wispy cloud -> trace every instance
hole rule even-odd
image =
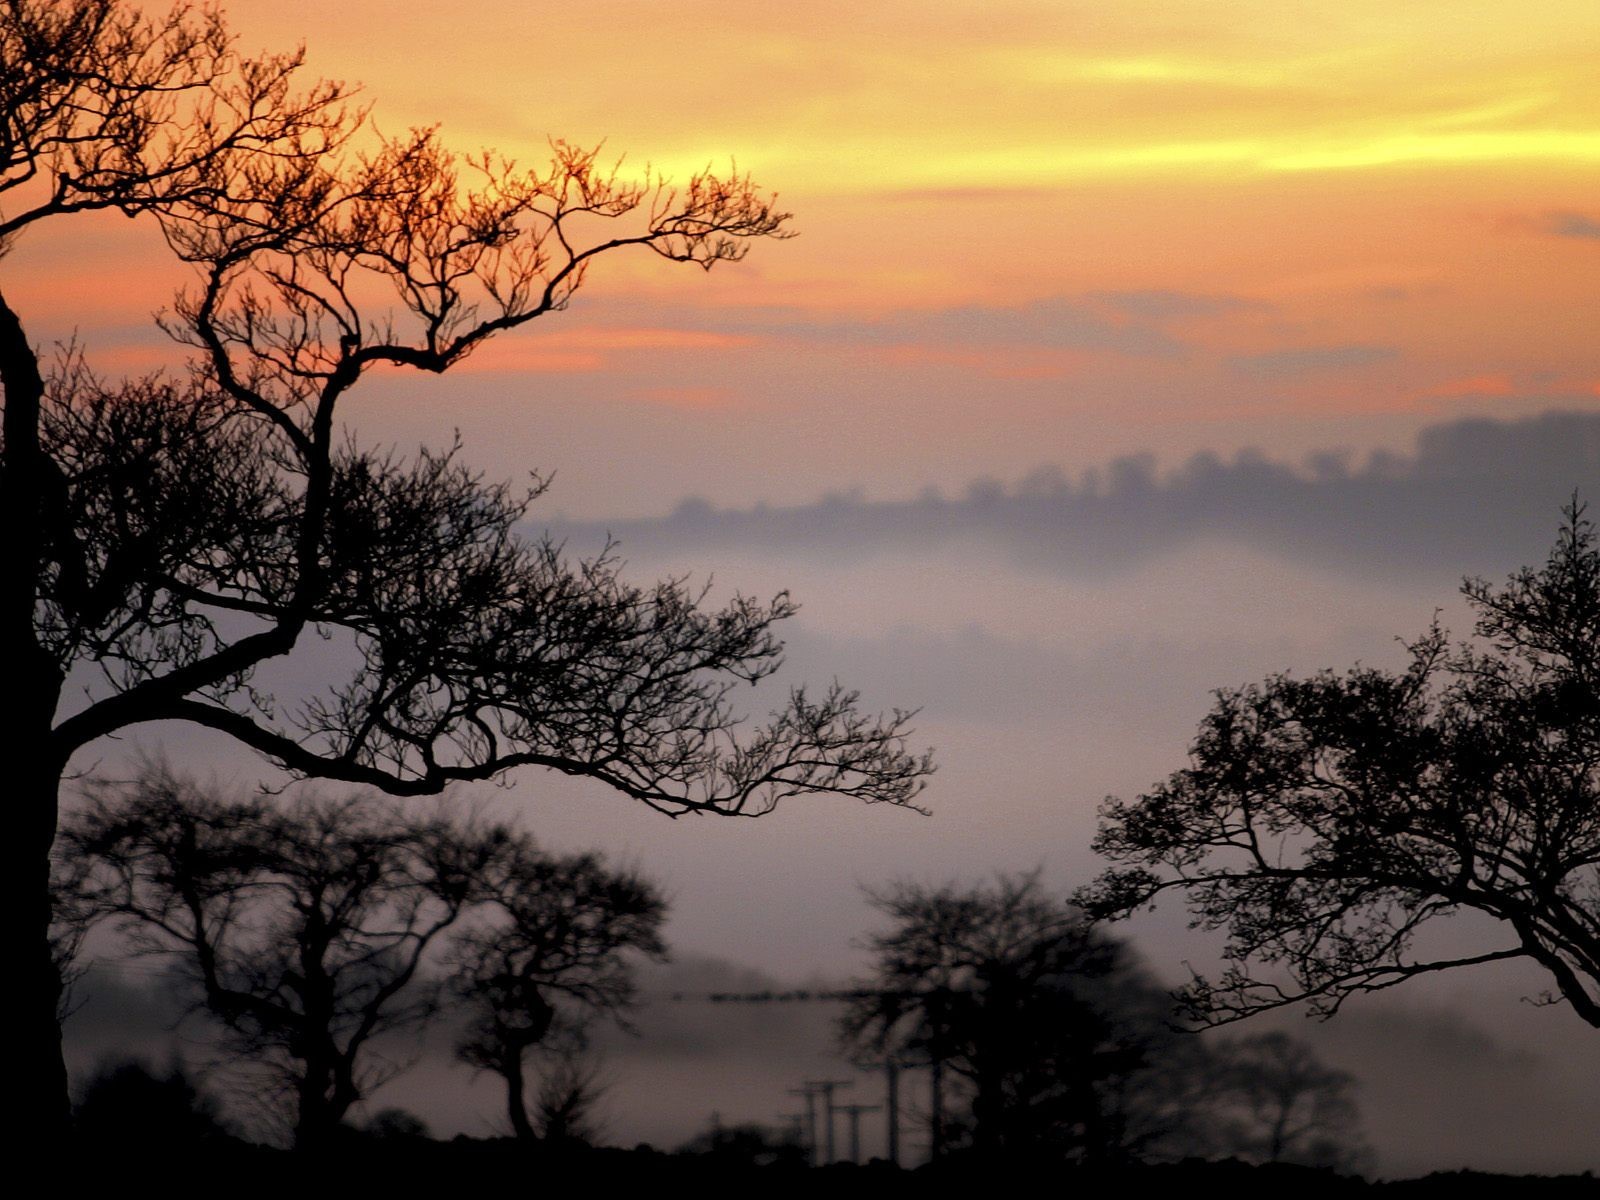
[[[793,306],[758,306],[739,309],[682,307],[675,318],[651,312],[654,325],[703,332],[707,338],[767,338],[869,347],[1000,348],[1101,352],[1137,357],[1176,357],[1187,353],[1187,346],[1161,327],[1170,318],[1230,311],[1255,303],[1241,298],[1154,290],[1047,296],[1012,305],[974,304],[939,307],[899,307],[845,319],[822,316],[815,311]],[[607,325],[634,320],[634,307],[625,302],[608,305],[608,311],[586,314],[591,321]]]
[[[1131,316],[1153,320],[1210,316],[1246,310],[1271,308],[1265,301],[1234,295],[1188,292],[1161,289],[1101,292],[1091,295],[1091,299],[1112,309]]]
[[[1038,349],[1106,352],[1141,357],[1171,357],[1184,353],[1183,344],[1160,329],[1146,314],[1123,312],[1074,297],[1054,296],[1016,305],[968,305],[928,309],[901,308],[872,317],[847,321],[821,320],[812,315],[780,310],[730,316],[731,326],[744,332],[761,332],[790,339],[884,347],[1025,347]]]
[[[1393,360],[1399,356],[1399,350],[1393,346],[1352,344],[1295,348],[1234,357],[1228,361],[1237,370],[1260,378],[1275,379],[1291,378],[1310,374],[1356,368]]]
[[[1549,215],[1548,231],[1559,237],[1594,240],[1600,240],[1600,218],[1576,212],[1562,212]]]

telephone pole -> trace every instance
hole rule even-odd
[[[881,1069],[885,1072],[885,1083],[887,1160],[898,1167],[900,1160],[900,1145],[899,1098],[900,1072],[903,1067],[910,1065],[891,1055],[879,1062],[860,1062],[860,1066],[866,1070]]]
[[[819,1090],[813,1085],[808,1083],[797,1089],[788,1089],[787,1094],[803,1098],[805,1102],[805,1141],[808,1165],[817,1166],[817,1127],[815,1103]]]
[[[885,1062],[887,1117],[887,1154],[889,1163],[897,1168],[900,1164],[899,1149],[899,1062],[891,1057]]]
[[[782,1113],[777,1115],[777,1119],[782,1122],[794,1143],[804,1147],[806,1113]]]
[[[882,1105],[847,1104],[838,1106],[838,1110],[849,1117],[850,1125],[850,1162],[857,1165],[860,1161],[860,1116],[864,1113],[881,1111]]]
[[[823,1080],[819,1081],[808,1081],[804,1086],[809,1089],[813,1088],[823,1097],[825,1108],[825,1154],[824,1163],[832,1163],[836,1158],[834,1115],[836,1109],[833,1099],[834,1092],[836,1088],[853,1086],[853,1080]]]

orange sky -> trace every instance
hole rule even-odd
[[[563,472],[562,502],[583,511],[657,511],[690,490],[734,502],[799,499],[855,483],[885,494],[1152,448],[1167,457],[1252,443],[1289,454],[1328,444],[1401,444],[1420,424],[1466,414],[1515,414],[1600,401],[1600,23],[1591,0],[1353,0],[1337,5],[1279,0],[805,2],[788,8],[706,0],[548,5],[509,0],[465,4],[235,0],[225,6],[246,50],[307,43],[312,71],[361,83],[382,130],[439,122],[451,144],[537,159],[548,135],[607,147],[678,175],[731,156],[780,194],[802,236],[705,278],[640,257],[603,263],[575,309],[476,357],[448,394],[451,414],[497,471],[535,461]],[[9,266],[12,287],[30,289],[36,333],[114,326],[124,362],[160,356],[143,320],[182,276],[118,221],[34,234]],[[367,398],[363,427],[405,440],[435,436],[441,385]]]

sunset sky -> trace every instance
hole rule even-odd
[[[439,123],[446,143],[537,162],[556,136],[680,177],[731,161],[778,194],[798,235],[705,274],[641,256],[603,258],[571,309],[491,344],[446,378],[387,375],[363,383],[347,413],[361,437],[410,447],[461,432],[468,458],[494,477],[556,472],[539,514],[587,552],[614,531],[636,576],[683,570],[759,595],[791,586],[805,607],[795,627],[792,679],[843,677],[875,705],[923,706],[918,737],[939,750],[928,819],[819,800],[756,822],[665,821],[598,792],[530,777],[483,802],[521,812],[552,845],[605,845],[667,881],[676,946],[787,978],[834,977],[860,965],[849,941],[872,921],[856,887],[890,877],[961,878],[1040,865],[1063,887],[1089,878],[1095,805],[1175,771],[1212,689],[1287,670],[1399,661],[1395,636],[1420,633],[1438,607],[1464,633],[1459,578],[1540,562],[1574,488],[1600,497],[1600,20],[1593,0],[1077,0],[535,3],[228,0],[229,19],[246,51],[306,44],[311,73],[360,83],[381,131]],[[1537,981],[1493,971],[1373,1004],[1328,1051],[1366,1074],[1374,1137],[1385,1169],[1600,1167],[1570,1111],[1600,1105],[1600,1051],[1575,1018],[1519,1003]],[[147,318],[185,278],[150,227],[113,217],[51,223],[7,260],[6,292],[37,340],[79,335],[95,363],[139,370],[173,356]],[[1140,933],[1151,966],[1174,980],[1203,955],[1170,912]],[[249,761],[176,731],[165,745],[248,778]],[[1469,1053],[1482,1072],[1431,1096],[1415,1080]]]
[[[837,487],[897,496],[987,473],[1010,480],[1043,463],[1085,466],[1118,452],[1152,449],[1168,458],[1247,443],[1285,452],[1403,443],[1430,420],[1596,404],[1600,374],[1592,331],[1600,324],[1600,24],[1587,0],[1311,3],[1159,0],[1092,3],[616,3],[564,6],[493,0],[470,4],[236,0],[226,8],[246,50],[307,45],[312,72],[361,84],[380,130],[439,123],[449,144],[539,161],[551,136],[594,145],[677,176],[732,160],[778,193],[800,236],[705,277],[640,256],[604,262],[571,312],[485,350],[456,377],[447,416],[503,472],[535,462],[562,472],[555,505],[586,513],[660,513],[689,491],[728,501],[800,501]],[[111,219],[72,231],[89,252],[41,285],[63,299],[48,334],[98,319],[118,324],[164,302],[177,278],[152,243],[109,280],[98,242],[131,234]],[[445,402],[429,382],[378,398],[372,424],[404,440],[437,431]]]

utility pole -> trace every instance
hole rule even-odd
[[[834,1092],[836,1088],[853,1086],[853,1080],[823,1080],[819,1081],[809,1081],[803,1086],[814,1089],[824,1098],[826,1123],[824,1164],[835,1162],[835,1137],[834,1114],[836,1110],[833,1099]]]
[[[900,1161],[899,1126],[899,1073],[904,1064],[891,1054],[880,1062],[863,1062],[859,1064],[865,1069],[883,1069],[885,1074],[887,1116],[886,1114],[887,1160],[898,1167]]]
[[[928,1045],[930,1061],[930,1099],[931,1115],[930,1158],[935,1161],[943,1158],[945,1138],[944,1119],[943,1072],[946,1042],[946,1019],[949,1009],[952,991],[947,985],[931,989],[928,1013],[932,1030]]]
[[[819,1091],[815,1085],[808,1083],[797,1089],[789,1089],[787,1094],[805,1099],[805,1119],[807,1162],[813,1166],[817,1165],[817,1129],[815,1101]]]
[[[892,1166],[899,1167],[899,1061],[890,1056],[884,1064],[886,1077],[887,1129],[887,1157]]]
[[[850,1162],[857,1165],[860,1161],[860,1117],[862,1113],[874,1112],[882,1110],[882,1105],[847,1104],[838,1106],[838,1110],[849,1117],[850,1125]]]
[[[794,1144],[804,1146],[806,1113],[782,1113],[777,1115],[777,1119],[786,1127],[788,1135],[792,1139]]]

